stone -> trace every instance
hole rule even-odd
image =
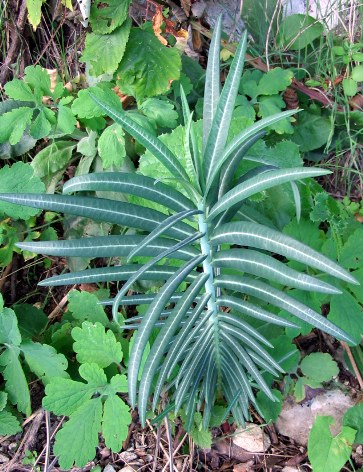
[[[124,451],[120,453],[119,452],[119,456],[124,462],[129,463],[137,459],[138,459],[138,455],[131,451]]]
[[[265,452],[270,447],[271,443],[270,439],[267,434],[265,434],[262,428],[257,425],[250,423],[246,423],[246,429],[238,428],[232,438],[233,443],[237,446],[247,451],[252,452]]]
[[[3,464],[9,462],[9,458],[6,456],[2,454],[0,454],[0,465],[1,463]]]
[[[299,469],[295,468],[297,467],[285,466],[282,470],[281,472],[299,472]]]
[[[108,464],[103,470],[103,472],[116,472],[112,465]],[[121,470],[123,470],[122,468]]]
[[[254,460],[251,460],[243,463],[235,464],[233,468],[233,472],[252,472],[255,470],[254,467]]]
[[[127,466],[123,467],[123,468],[118,471],[120,472],[135,472],[135,468],[134,470],[131,466]]]
[[[351,407],[354,406],[354,401],[348,396],[341,391],[337,390],[326,391],[316,396],[310,401],[306,401],[300,404],[296,403],[293,397],[288,397],[285,401],[280,415],[276,422],[276,427],[279,433],[292,439],[299,445],[306,446],[308,441],[308,437],[311,429],[317,416],[332,416],[335,422],[331,429],[333,435],[338,434],[341,428],[343,414]]]

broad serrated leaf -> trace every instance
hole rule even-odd
[[[12,404],[17,405],[18,410],[29,416],[31,412],[30,394],[28,386],[19,358],[19,348],[14,346],[10,346],[0,355],[0,365],[5,367],[2,373],[5,380],[5,388]]]
[[[113,363],[119,364],[122,359],[122,352],[120,343],[116,341],[115,336],[111,330],[106,331],[103,325],[99,323],[83,322],[82,324],[82,328],[76,327],[72,330],[72,336],[75,341],[73,345],[74,350],[77,354],[77,359],[79,363],[92,362],[103,368],[107,367]]]
[[[192,439],[198,447],[205,449],[210,449],[212,444],[212,435],[210,431],[206,430],[201,430],[197,427],[193,427],[191,431],[191,435]]]
[[[48,384],[52,377],[60,377],[67,378],[68,374],[64,371],[67,369],[68,364],[67,360],[63,354],[57,352],[53,347],[46,344],[35,343],[29,340],[21,344],[20,348],[31,371],[37,375],[41,379],[44,384]]]
[[[108,34],[101,34],[91,33],[87,34],[85,46],[81,59],[82,61],[90,63],[91,67],[91,74],[96,77],[102,74],[112,74],[116,71],[123,56],[130,33],[131,21],[127,19],[122,25]]]
[[[26,102],[31,101],[29,102],[36,101],[33,92],[27,83],[24,80],[14,79],[7,83],[4,88],[6,93],[8,97],[12,99]]]
[[[299,145],[302,152],[308,152],[320,148],[326,144],[332,131],[330,119],[326,117],[313,114],[303,110],[297,117],[297,125],[291,138],[295,143]]]
[[[156,98],[150,98],[141,103],[140,109],[142,110],[145,116],[147,116],[152,123],[154,123],[155,128],[170,128],[174,129],[177,125],[178,114],[174,107],[173,103],[169,101]]]
[[[24,72],[25,72],[24,80],[35,90],[39,90],[42,96],[52,96],[51,87],[51,83],[50,76],[45,68],[41,67],[40,65],[34,66],[31,65],[25,68]]]
[[[58,129],[60,129],[63,133],[67,134],[71,134],[74,130],[77,123],[76,117],[74,115],[72,111],[69,107],[62,104],[62,100],[61,100],[58,107],[57,124]]]
[[[100,322],[103,326],[107,326],[109,322],[107,317],[102,306],[98,304],[98,298],[93,294],[85,291],[81,292],[74,290],[69,293],[68,298],[69,303],[68,306],[69,310],[72,312],[72,316],[76,319],[82,321],[89,321],[93,323]]]
[[[310,432],[308,442],[308,453],[309,459],[313,468],[314,472],[339,472],[349,458],[352,450],[352,445],[356,435],[356,430],[344,425],[341,431],[335,438],[330,431],[330,425],[334,423],[332,416],[318,416]]]
[[[291,83],[294,76],[293,72],[288,69],[284,69],[277,67],[272,69],[262,76],[262,77],[258,84],[258,95],[274,95],[280,92],[285,90]]]
[[[33,30],[37,30],[36,29],[39,24],[41,20],[41,7],[45,0],[26,0],[26,2],[28,13],[29,22],[30,22],[33,28]]]
[[[4,143],[8,140],[11,145],[14,145],[18,143],[22,137],[25,130],[30,123],[34,110],[33,108],[25,107],[20,107],[3,114],[1,117],[0,138],[0,143]]]
[[[94,364],[84,364],[80,366],[79,371],[81,376],[88,383],[73,381],[73,380],[56,377],[52,379],[45,389],[46,396],[43,399],[42,403],[44,408],[57,414],[70,416],[76,411],[85,403],[92,398],[95,393],[101,393],[108,388],[107,379],[102,369]]]
[[[38,114],[32,123],[29,130],[30,134],[33,138],[38,140],[43,138],[47,136],[50,132],[52,125],[48,120],[47,115],[45,108],[41,108]],[[54,116],[54,111],[48,110],[48,114],[50,111]]]
[[[99,442],[98,438],[98,434],[101,429],[102,407],[102,402],[100,397],[85,401],[72,415],[60,431],[56,434],[54,448],[53,447],[54,454],[58,456],[60,467],[65,470],[70,470],[74,464],[81,467],[94,458],[96,452],[96,448]]]
[[[97,0],[91,7],[90,22],[92,26],[92,32],[99,34],[108,34],[115,30],[116,28],[124,23],[128,17],[128,11],[130,3],[130,0],[105,0],[107,1]]]
[[[42,193],[44,190],[44,186],[39,177],[35,176],[31,166],[22,162],[17,162],[10,167],[6,165],[0,170],[0,193],[9,193],[13,192],[18,193],[28,192],[37,193]],[[1,202],[0,207],[0,215],[7,215],[14,219],[21,219],[26,220],[32,216],[35,216],[39,210],[30,208],[29,207],[16,205],[9,203]]]
[[[339,259],[340,264],[347,269],[360,269],[363,265],[363,257],[360,251],[357,251],[357,248],[362,247],[363,241],[363,228],[358,228],[354,233],[350,235],[348,239],[345,243],[341,251]]]
[[[165,92],[169,89],[170,81],[178,79],[180,75],[181,63],[179,52],[173,48],[168,48],[161,44],[150,27],[146,26],[143,28],[132,28],[125,52],[117,72],[117,83],[123,93],[130,95],[135,96],[138,102],[148,97],[152,97]]]
[[[83,118],[90,119],[94,118],[101,117],[107,113],[91,98],[90,93],[97,88],[95,87],[90,87],[79,91],[77,98],[73,102],[71,108],[72,112],[76,115],[81,119]],[[101,84],[97,87],[109,88],[108,84]]]
[[[121,450],[123,441],[127,438],[129,426],[131,422],[131,416],[128,405],[123,400],[117,396],[114,395],[107,398],[104,404],[104,410],[102,420],[102,432],[106,446],[116,453]]]
[[[22,430],[21,426],[17,418],[9,411],[7,409],[3,409],[0,413],[0,436],[14,435]]]
[[[122,163],[123,159],[126,155],[124,133],[121,126],[115,123],[106,128],[103,132],[99,138],[98,143],[98,152],[101,158],[102,162],[104,168],[107,169],[114,165],[120,167]]]
[[[262,118],[267,118],[276,114],[282,111],[286,106],[284,100],[278,94],[273,96],[263,96],[259,98],[259,107],[258,116]],[[272,130],[279,134],[291,134],[294,132],[294,128],[291,123],[291,118],[286,118],[275,123],[268,128]]]

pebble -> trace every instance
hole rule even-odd
[[[134,460],[138,459],[138,455],[133,452],[128,451],[124,451],[120,453],[119,452],[119,456],[121,460],[127,463],[129,463],[133,461]]]
[[[0,463],[4,464],[5,463],[9,462],[9,458],[6,456],[2,454],[0,454]]]
[[[238,428],[232,438],[233,443],[237,446],[249,452],[262,452],[267,451],[271,444],[270,438],[264,433],[262,428],[257,425],[250,423],[246,423],[246,429]]]

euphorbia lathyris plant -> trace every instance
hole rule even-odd
[[[150,394],[153,388],[153,408],[155,408],[162,389],[170,378],[175,386],[173,397],[176,412],[183,406],[187,419],[186,429],[191,427],[196,406],[203,410],[203,426],[208,425],[212,407],[216,399],[223,395],[230,406],[236,421],[242,424],[249,416],[248,407],[250,402],[255,403],[254,387],[261,389],[273,400],[273,395],[261,374],[262,370],[275,374],[282,369],[264,347],[271,344],[248,322],[251,317],[284,326],[293,324],[267,310],[266,305],[279,308],[342,340],[351,341],[347,334],[319,314],[268,282],[273,282],[283,286],[328,293],[340,293],[337,289],[320,279],[292,269],[282,260],[291,259],[351,283],[356,283],[354,278],[335,263],[303,244],[275,230],[257,223],[240,219],[238,209],[246,199],[257,193],[277,185],[329,173],[317,168],[300,168],[279,169],[264,165],[256,168],[235,180],[236,171],[245,153],[261,136],[268,126],[294,114],[296,110],[289,111],[264,119],[245,129],[227,145],[227,137],[244,61],[246,35],[240,43],[222,91],[220,90],[219,52],[221,24],[219,19],[210,48],[204,100],[203,149],[200,154],[190,111],[186,100],[182,93],[185,133],[183,154],[187,157],[187,169],[181,165],[177,156],[158,139],[127,116],[114,98],[100,89],[92,95],[97,105],[154,155],[173,174],[174,178],[185,190],[184,195],[169,184],[140,175],[127,173],[110,173],[94,174],[73,178],[64,185],[64,192],[105,191],[127,193],[162,205],[168,214],[136,204],[80,195],[0,195],[4,201],[87,217],[137,229],[141,233],[70,240],[19,244],[24,249],[51,255],[90,257],[127,257],[130,263],[135,256],[149,257],[147,264],[129,263],[125,265],[93,269],[52,277],[41,285],[67,285],[93,282],[126,281],[112,302],[113,316],[117,324],[120,305],[148,304],[148,308],[142,316],[127,320],[126,326],[137,330],[128,365],[129,396],[132,406],[138,405],[141,422],[145,423]],[[136,280],[165,280],[160,292],[144,295],[127,295],[131,286]],[[155,336],[155,328],[160,328],[141,370],[142,360],[151,335]],[[157,264],[164,258],[181,260],[179,266]],[[281,256],[277,259],[268,253]]]

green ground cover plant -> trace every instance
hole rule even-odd
[[[0,266],[6,269],[16,254],[47,269],[59,258],[66,257],[70,271],[41,281],[40,286],[47,287],[98,283],[95,293],[69,291],[67,312],[55,321],[46,317],[47,298],[36,307],[22,301],[0,311],[0,435],[19,433],[23,417],[31,412],[29,384],[36,380],[45,387],[43,406],[46,410],[69,418],[55,437],[54,452],[62,468],[81,467],[94,458],[100,434],[109,450],[120,451],[131,421],[130,406],[137,406],[142,424],[149,420],[157,426],[166,420],[171,428],[178,415],[197,446],[211,448],[211,429],[229,421],[242,425],[251,419],[251,407],[267,422],[276,421],[287,395],[304,402],[307,388],[326,388],[337,383],[338,365],[330,354],[316,351],[302,357],[295,341],[318,328],[348,344],[356,365],[345,355],[344,362],[353,375],[363,371],[363,351],[361,346],[363,262],[356,250],[361,244],[363,232],[359,219],[361,204],[346,197],[341,203],[333,199],[311,178],[330,174],[328,170],[304,166],[300,152],[312,162],[322,161],[324,146],[346,139],[346,123],[359,143],[360,111],[330,111],[300,95],[301,111],[289,108],[284,92],[301,76],[301,65],[308,71],[308,86],[328,88],[315,62],[323,25],[313,18],[299,14],[282,24],[276,39],[277,47],[292,54],[287,62],[284,53],[270,71],[243,70],[246,37],[223,66],[230,72],[220,90],[220,19],[211,44],[207,71],[172,47],[160,44],[150,23],[133,28],[126,9],[130,4],[111,1],[83,5],[83,20],[91,19],[81,60],[86,64],[86,77],[65,87],[61,74],[54,85],[43,67],[26,67],[23,78],[10,81],[4,86],[7,99],[0,104],[0,156],[6,163],[0,170]],[[307,451],[314,471],[339,470],[350,457],[353,444],[361,441],[361,409],[359,404],[346,412],[341,433],[334,438],[329,429],[330,418],[316,419]],[[346,79],[360,84],[360,44],[331,39],[318,54],[333,55],[339,76],[344,70],[349,75],[336,87],[343,104],[350,96]],[[122,109],[119,92],[135,98],[132,105]],[[29,17],[35,27],[40,18],[40,3]],[[316,437],[322,438],[328,455],[314,448]],[[321,316],[321,307],[328,307],[326,316]],[[36,453],[27,459],[36,463]],[[332,132],[332,115],[337,125]]]
[[[361,232],[338,231],[338,210],[309,184],[305,189],[298,182],[303,179],[328,174],[324,169],[302,167],[300,158],[293,153],[295,144],[277,139],[271,149],[260,139],[269,130],[279,133],[293,132],[290,121],[296,110],[282,112],[278,94],[289,84],[292,75],[282,69],[250,81],[249,73],[240,81],[246,47],[246,35],[239,45],[224,86],[220,91],[219,59],[221,24],[219,20],[211,45],[206,76],[202,122],[194,122],[185,94],[181,88],[183,126],[159,138],[132,113],[123,111],[118,98],[106,83],[80,92],[72,106],[79,119],[102,118],[106,114],[114,121],[105,129],[119,141],[126,132],[147,150],[141,160],[138,172],[99,172],[76,176],[63,186],[63,193],[83,192],[76,195],[2,193],[0,199],[16,208],[29,207],[94,219],[126,229],[123,233],[75,239],[17,243],[20,249],[50,255],[90,258],[121,258],[124,263],[62,274],[40,282],[44,287],[88,283],[124,282],[114,298],[102,302],[113,307],[111,323],[95,297],[88,311],[84,300],[90,295],[74,293],[70,298],[70,314],[58,325],[43,328],[45,339],[51,337],[61,357],[76,352],[75,380],[56,376],[47,382],[43,406],[47,409],[71,417],[56,437],[55,451],[62,467],[81,466],[92,458],[101,430],[108,446],[116,450],[120,449],[130,417],[128,407],[119,396],[127,391],[132,406],[137,405],[141,423],[145,424],[148,412],[159,407],[159,395],[167,387],[172,410],[182,413],[187,431],[194,431],[193,437],[209,444],[210,436],[203,435],[216,411],[212,405],[224,398],[223,418],[231,412],[235,421],[242,425],[250,418],[249,403],[268,419],[273,403],[280,405],[282,398],[270,385],[282,372],[296,372],[300,355],[291,340],[300,333],[306,333],[316,327],[352,345],[360,343],[361,322],[359,317],[342,318],[339,304],[350,303],[359,292],[354,288],[360,279],[361,262],[350,252]],[[17,335],[15,314],[12,319],[11,339],[5,336],[9,329],[4,325],[2,358],[6,360],[9,349],[22,350],[21,338]],[[130,288],[144,281],[157,281],[160,290],[127,296]],[[317,379],[305,358],[301,364],[305,384],[329,381],[334,374]],[[130,351],[122,364],[122,352],[126,346],[122,333],[126,330],[136,330]],[[245,118],[245,128],[229,138],[234,116]],[[316,300],[330,300],[331,311],[327,319],[320,315]],[[68,443],[79,420],[86,426],[77,443]],[[124,319],[120,306],[138,306],[139,315]],[[284,162],[272,157],[282,148],[289,149],[294,158]],[[270,213],[272,186],[275,199],[285,199],[285,205]],[[19,405],[9,384],[2,400]],[[117,408],[120,415],[110,421],[111,408]],[[142,175],[146,168],[158,172],[157,176]],[[261,119],[255,122],[254,98]],[[38,367],[34,373],[42,378],[45,368]],[[330,224],[326,233],[318,228],[321,223]],[[248,105],[239,110],[235,100]],[[292,219],[296,209],[301,222]],[[269,161],[261,149],[273,155]],[[111,146],[104,155],[118,150]],[[310,206],[302,205],[303,200],[311,200]],[[85,147],[89,144],[90,134],[84,142]],[[133,196],[125,202],[124,194]],[[294,387],[301,397],[301,387]],[[230,373],[233,364],[236,374]]]

